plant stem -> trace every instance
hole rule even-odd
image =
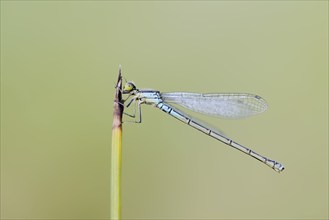
[[[119,66],[119,73],[116,88],[113,116],[112,135],[111,163],[111,219],[120,219],[121,215],[121,170],[122,148],[122,116],[124,108],[122,104],[122,85],[121,66]]]

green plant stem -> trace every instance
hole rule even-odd
[[[122,100],[122,96],[121,92],[122,86],[121,65],[119,69],[118,81],[117,81],[115,97],[114,106],[113,118],[112,135],[111,161],[111,219],[120,219],[121,215],[121,170],[122,148],[122,123],[123,105],[121,104]]]

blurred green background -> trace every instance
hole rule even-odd
[[[233,139],[272,159],[282,162],[287,168],[280,175],[259,162],[208,137],[149,106],[143,106],[143,124],[123,124],[122,218],[127,219],[309,219],[328,219],[328,1],[322,1],[182,1],[178,2],[118,1],[45,1],[1,1],[1,219],[49,218],[106,219],[110,218],[110,157],[113,98],[119,63],[122,64],[124,77],[135,82],[140,88],[152,88],[163,91],[222,92],[245,92],[258,94],[266,99],[270,107],[263,115],[241,120],[224,120],[193,115],[222,130]]]

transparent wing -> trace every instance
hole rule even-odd
[[[162,93],[161,95],[164,102],[172,103],[177,104],[193,111],[204,114],[218,117],[235,119],[236,118],[242,118],[258,114],[264,112],[268,106],[265,100],[260,97],[256,95],[244,93],[213,93],[203,94],[195,93],[177,92],[172,93]]]

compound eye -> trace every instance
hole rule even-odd
[[[123,94],[127,94],[137,89],[136,88],[136,87],[133,82],[127,82],[124,87],[123,90]]]

